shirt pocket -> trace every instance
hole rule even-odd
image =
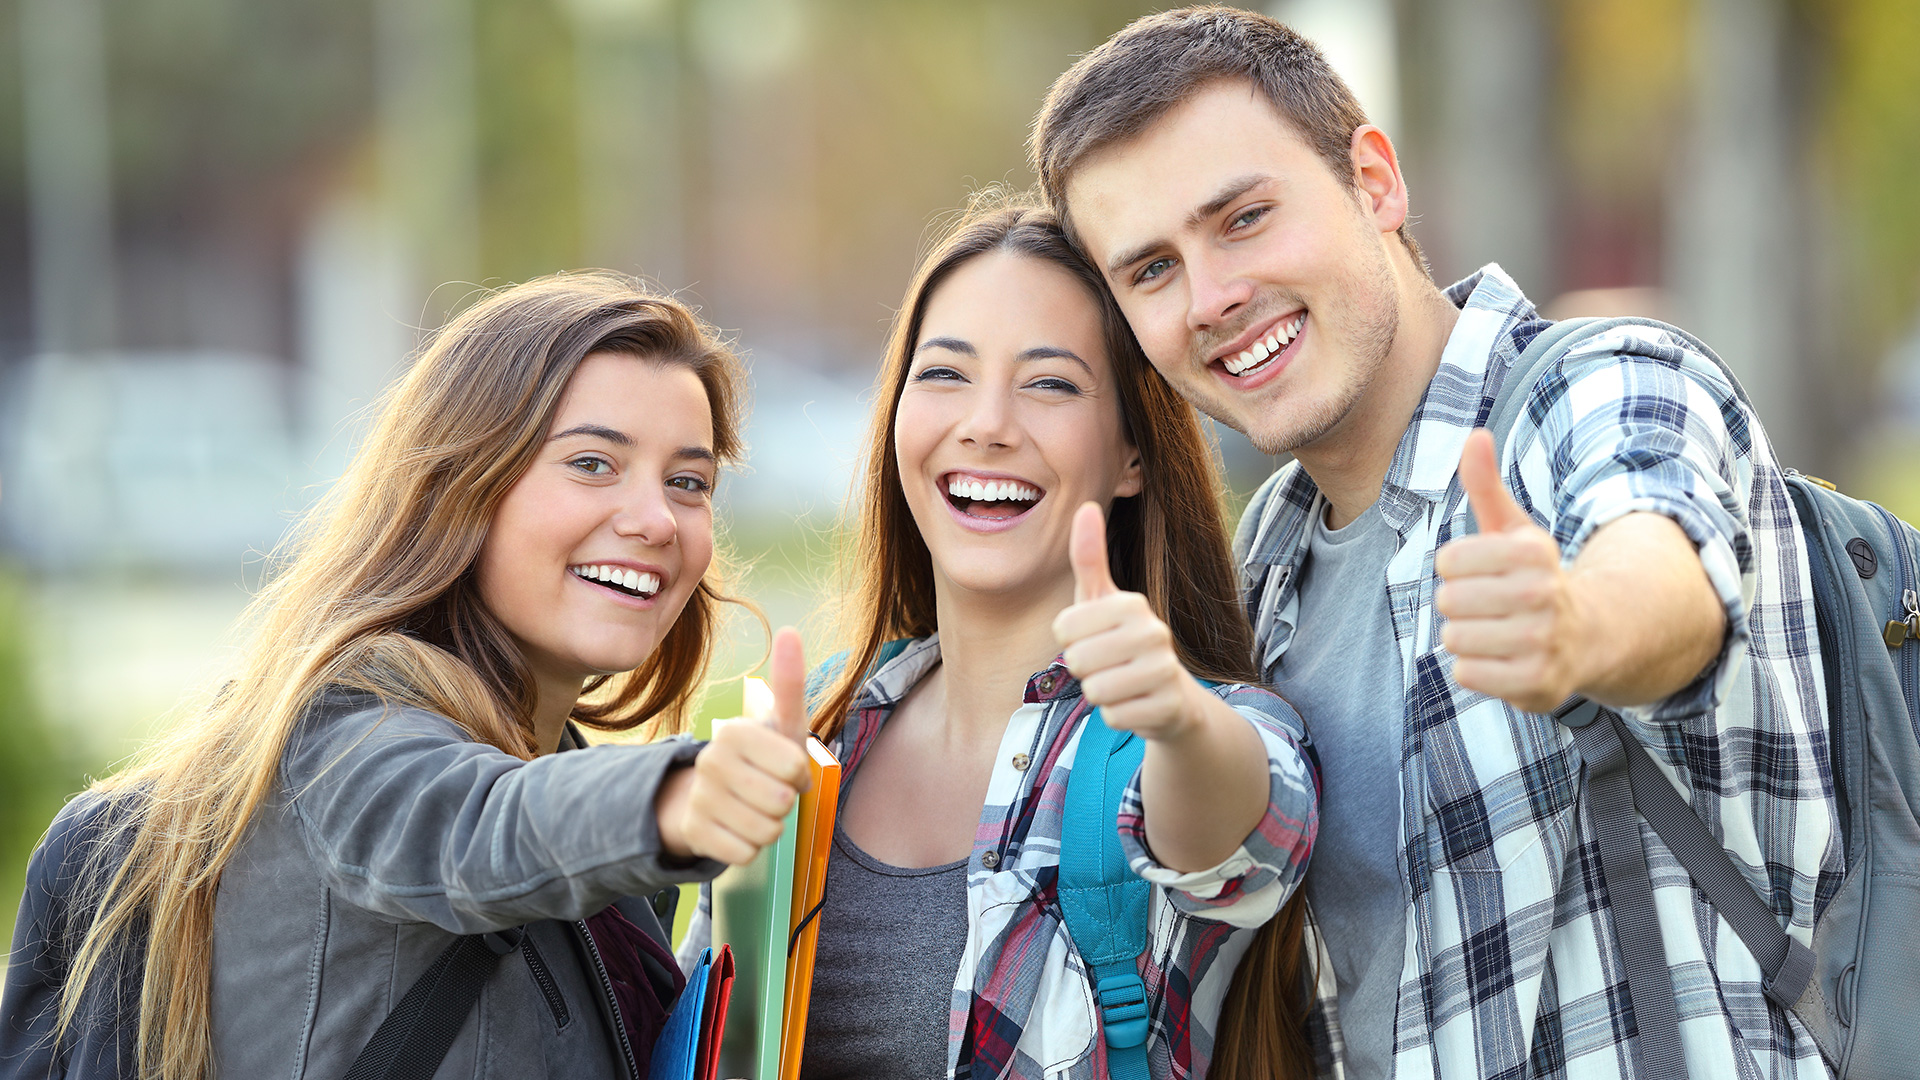
[[[1021,1059],[1038,1064],[1041,1077],[1088,1077],[1096,1032],[1094,1003],[1087,976],[1057,906],[1041,904],[1033,873],[1016,870],[976,877],[969,889],[969,935],[965,966],[971,970],[973,1007],[987,1006],[1019,1027],[1011,1051],[993,1051],[976,1038],[976,1052],[1006,1059],[989,1063],[999,1068]]]

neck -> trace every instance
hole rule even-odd
[[[558,677],[536,673],[534,677],[537,696],[533,716],[536,753],[542,755],[557,752],[568,719],[581,694],[582,681],[578,678]]]
[[[1295,454],[1328,501],[1328,527],[1339,528],[1353,521],[1376,501],[1398,446],[1436,371],[1460,311],[1405,257],[1392,260],[1398,284],[1399,322],[1390,351],[1379,373],[1345,418],[1313,444],[1296,449]]]
[[[963,739],[973,734],[995,735],[1024,700],[1027,679],[1055,659],[1060,650],[1051,626],[1056,616],[1073,602],[1073,578],[1065,577],[1057,586],[1025,594],[984,594],[965,591],[943,579],[936,581],[936,601],[943,677],[940,687],[951,736]]]

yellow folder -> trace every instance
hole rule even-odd
[[[818,911],[823,899],[826,875],[834,834],[842,766],[818,739],[808,738],[810,785],[799,801],[788,934],[789,943],[779,1080],[797,1080],[799,1075],[819,928]]]

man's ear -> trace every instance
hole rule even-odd
[[[1143,469],[1140,455],[1136,448],[1127,447],[1129,457],[1114,491],[1114,498],[1134,497],[1142,492],[1144,485]]]
[[[1367,124],[1355,129],[1350,146],[1350,153],[1353,164],[1356,195],[1380,232],[1393,233],[1405,223],[1408,213],[1408,194],[1391,140],[1375,125]]]

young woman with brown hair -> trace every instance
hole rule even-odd
[[[1089,826],[1118,831],[1133,871],[1152,884],[1147,951],[1138,962],[1150,1019],[1145,1058],[1152,1077],[1305,1077],[1300,908],[1293,895],[1316,828],[1316,787],[1299,718],[1281,699],[1252,685],[1250,629],[1238,606],[1213,457],[1191,409],[1150,369],[1095,271],[1074,252],[1050,213],[1015,205],[970,212],[929,255],[907,293],[884,361],[851,543],[847,661],[820,685],[812,724],[844,762],[842,803],[823,910],[802,1077],[901,1076],[1098,1077],[1111,1067],[1084,961],[1058,904],[1067,784],[1085,731],[1098,722],[1145,738],[1145,758],[1114,819]]]
[[[441,331],[388,395],[355,462],[305,522],[251,612],[253,630],[236,675],[176,733],[66,807],[35,856],[0,1021],[0,1076],[341,1077],[425,970],[453,957],[457,942],[485,940],[494,965],[423,1074],[643,1078],[650,1041],[680,985],[648,895],[747,860],[773,836],[805,775],[797,638],[775,640],[777,709],[790,730],[735,724],[707,746],[682,740],[585,748],[578,730],[678,732],[700,687],[720,605],[710,496],[720,467],[739,456],[740,367],[726,346],[684,306],[614,274],[553,276],[485,297]]]

